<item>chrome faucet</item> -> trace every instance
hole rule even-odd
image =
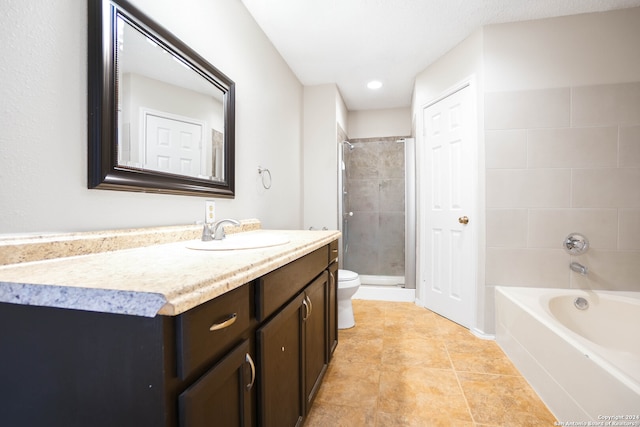
[[[570,265],[570,269],[575,272],[579,273],[583,275],[587,275],[588,273],[588,268],[585,266],[577,262],[571,262]]]
[[[232,219],[223,219],[211,224],[206,222],[204,225],[203,231],[201,239],[202,241],[221,240],[225,238],[225,234],[223,224],[228,223],[235,225],[240,225],[239,221]]]

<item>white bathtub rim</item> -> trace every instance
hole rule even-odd
[[[617,353],[619,357],[630,359],[622,352],[605,348],[581,336],[558,322],[550,324],[549,319],[544,317],[541,313],[531,309],[527,303],[536,303],[545,310],[545,315],[554,318],[546,303],[551,297],[568,294],[585,297],[594,292],[611,296],[617,299],[625,299],[640,300],[640,292],[612,291],[588,291],[576,289],[516,287],[504,286],[495,286],[496,291],[513,300],[516,304],[539,322],[547,326],[562,339],[572,343],[583,355],[606,369],[615,378],[640,396],[640,368],[637,373],[631,368],[637,364],[638,356],[632,356],[636,361],[627,362],[627,369],[622,369],[598,353],[598,349],[602,353],[612,352]]]

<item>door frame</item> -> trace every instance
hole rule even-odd
[[[471,288],[472,295],[470,296],[474,310],[468,327],[474,335],[484,338],[491,338],[481,330],[485,323],[483,318],[484,314],[484,252],[482,244],[484,243],[485,217],[483,210],[484,204],[484,179],[483,166],[484,144],[482,120],[479,113],[478,96],[479,87],[475,75],[471,75],[460,81],[427,102],[420,105],[416,119],[416,208],[417,212],[416,229],[416,303],[425,308],[426,278],[428,274],[428,263],[424,258],[425,246],[429,241],[424,233],[427,228],[425,223],[426,201],[425,193],[423,189],[425,168],[423,164],[425,157],[425,142],[423,113],[425,109],[468,87],[470,91],[471,115],[474,119],[475,144],[470,147],[473,151],[471,155],[475,158],[470,175],[475,178],[474,186],[473,205],[469,212],[476,226],[473,230],[471,238],[474,251],[471,262],[474,269],[473,274],[474,282]]]

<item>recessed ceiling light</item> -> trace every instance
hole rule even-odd
[[[382,82],[375,80],[368,82],[367,87],[370,89],[378,89],[382,87]]]

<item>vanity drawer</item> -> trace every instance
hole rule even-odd
[[[246,284],[186,312],[178,317],[176,322],[178,375],[183,379],[197,369],[205,366],[216,360],[242,340],[242,333],[250,327],[252,315],[251,292],[251,284]]]
[[[335,240],[329,243],[329,259],[328,264],[339,261],[338,260],[339,252],[339,240]]]
[[[329,244],[259,278],[256,284],[256,317],[260,322],[268,317],[292,298],[328,266],[329,254]]]

